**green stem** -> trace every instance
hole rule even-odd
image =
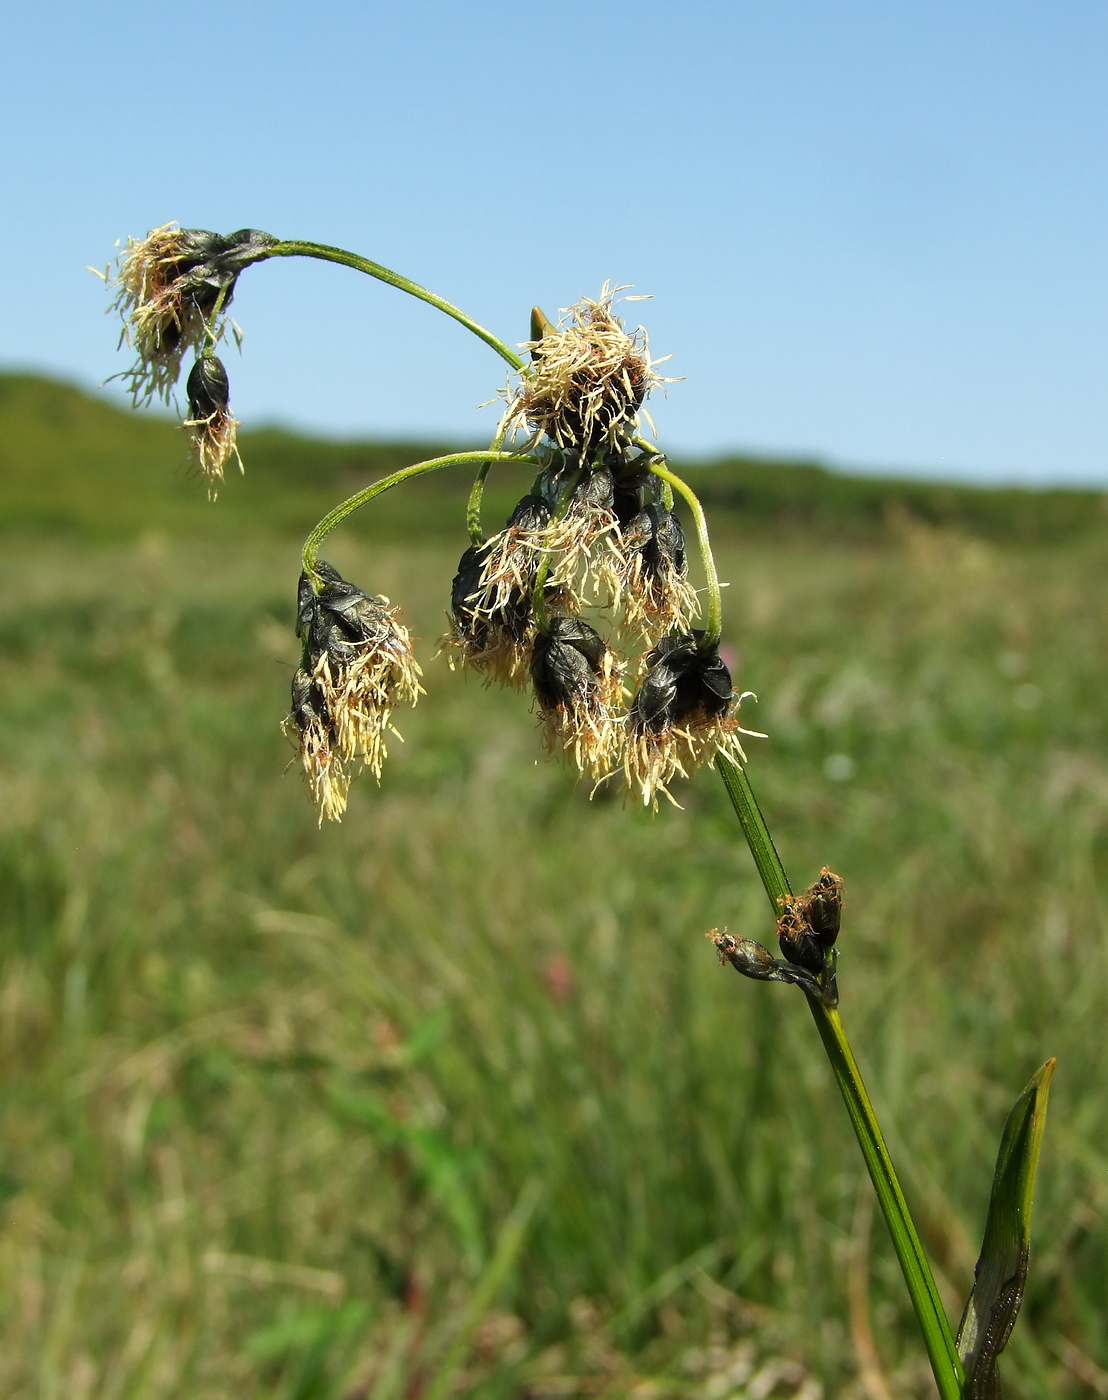
[[[477,548],[485,542],[485,538],[482,521],[482,506],[484,485],[492,465],[492,459],[488,459],[478,467],[467,503],[466,522],[471,545]]]
[[[305,256],[350,267],[409,294],[433,306],[459,322],[493,349],[516,371],[524,369],[524,360],[498,338],[455,306],[431,291],[379,264],[343,249],[307,241],[285,240],[267,248],[254,260],[258,262],[275,257]]]
[[[692,489],[680,478],[659,464],[652,464],[649,470],[669,486],[677,490],[689,506],[695,523],[703,566],[707,581],[708,601],[706,624],[700,646],[704,651],[718,646],[722,628],[722,608],[720,584],[709,539],[707,524],[702,506]]]
[[[479,466],[471,489],[467,504],[467,527],[472,547],[477,547],[485,542],[481,513],[484,485],[493,462],[494,457],[488,457]],[[508,433],[507,424],[502,424],[490,446],[490,452],[498,454]]]
[[[633,444],[655,461],[660,466],[664,466],[667,460],[665,454],[658,449],[656,445],[652,443],[640,434],[636,434],[632,439]],[[662,493],[662,504],[666,510],[673,511],[673,491],[671,485],[663,480]]]
[[[823,1006],[812,996],[807,1001],[837,1082],[884,1215],[921,1330],[942,1400],[960,1400],[964,1376],[949,1323],[872,1105],[837,1010]],[[719,753],[715,762],[732,802],[776,918],[780,913],[780,901],[791,893],[787,876],[744,770]]]
[[[943,1400],[959,1400],[962,1394],[963,1369],[939,1294],[867,1091],[837,1010],[828,1008],[809,997],[809,1007],[838,1084],[890,1232],[894,1246],[923,1335],[934,1375]]]
[[[317,524],[308,537],[303,548],[303,565],[305,572],[314,575],[320,545],[327,535],[350,514],[386,491],[414,477],[450,466],[489,460],[537,465],[537,458],[508,452],[470,451],[428,460],[403,469],[366,487],[334,508]]]
[[[781,902],[793,893],[782,863],[744,770],[721,753],[716,755],[716,765],[737,815],[776,919],[781,914]]]

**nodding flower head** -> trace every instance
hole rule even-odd
[[[547,532],[550,520],[550,508],[540,495],[528,494],[517,503],[504,528],[479,548],[481,563],[478,594],[478,609],[489,611],[505,610],[520,594],[530,595],[535,586],[539,562],[548,545]]]
[[[628,714],[624,766],[628,787],[641,792],[645,806],[655,803],[660,791],[672,800],[668,785],[675,775],[688,776],[703,762],[711,763],[716,753],[721,751],[737,763],[746,761],[738,736],[756,733],[740,728],[735,712],[744,696],[736,696],[728,669],[715,646],[703,647],[703,632],[694,631],[666,636],[645,656],[640,684]]]
[[[220,359],[210,353],[197,359],[187,379],[188,415],[183,425],[189,435],[193,452],[210,486],[223,479],[225,464],[233,457],[242,471],[242,462],[236,442],[237,421],[229,412],[229,384],[226,370]]]
[[[685,536],[677,516],[659,504],[650,503],[633,515],[620,533],[619,567],[615,579],[616,604],[623,607],[626,628],[651,638],[669,629],[685,631],[699,612],[696,593],[688,579]]]
[[[574,617],[555,617],[535,636],[530,669],[536,698],[545,726],[549,749],[561,748],[573,756],[579,770],[598,781],[609,775],[615,765],[622,737],[621,726],[617,718],[622,699],[622,665],[597,632],[589,625]]]
[[[562,449],[580,452],[587,459],[603,449],[613,449],[628,440],[637,422],[637,415],[651,389],[663,381],[653,368],[644,330],[628,335],[612,312],[615,293],[605,286],[598,301],[585,298],[569,309],[560,328],[550,327],[541,338],[527,343],[533,362],[523,377],[508,412],[509,423],[529,426],[536,436],[544,435]]]
[[[344,580],[332,566],[318,560],[313,576],[303,572],[299,585],[297,631],[303,642],[303,657],[293,682],[292,705],[285,729],[298,735],[301,757],[312,795],[320,808],[320,818],[338,819],[345,809],[352,764],[359,759],[379,780],[387,751],[385,741],[393,708],[400,702],[415,704],[422,690],[408,632],[385,599],[371,596]]]
[[[224,236],[206,230],[182,229],[171,223],[151,231],[144,240],[130,239],[119,259],[114,307],[124,318],[122,337],[135,348],[138,357],[135,365],[123,375],[136,405],[160,396],[167,401],[178,379],[183,356],[189,349],[199,350],[222,334],[211,322],[230,305],[239,273],[278,240],[258,230],[246,229]]]

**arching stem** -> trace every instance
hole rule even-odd
[[[650,471],[679,493],[688,505],[692,513],[697,533],[702,563],[707,582],[708,602],[706,622],[700,644],[701,650],[710,650],[718,645],[722,628],[722,609],[720,585],[709,538],[707,524],[703,509],[696,495],[684,481],[666,468],[658,464],[651,464]]]
[[[302,554],[304,571],[317,579],[316,565],[320,545],[329,533],[352,513],[386,491],[412,478],[450,466],[494,461],[538,465],[538,459],[529,455],[515,454],[508,452],[470,451],[428,460],[403,469],[368,486],[332,509],[315,527],[306,540]]]
[[[484,485],[495,458],[489,455],[479,466],[471,489],[467,504],[467,527],[472,547],[477,547],[485,542],[481,513]],[[499,453],[508,432],[508,426],[503,422],[490,446],[489,453]]]

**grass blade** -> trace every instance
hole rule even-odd
[[[478,1280],[455,1335],[436,1371],[429,1381],[424,1392],[424,1400],[442,1400],[448,1393],[458,1371],[466,1360],[474,1333],[490,1308],[512,1269],[524,1244],[531,1219],[542,1195],[541,1183],[533,1179],[525,1187],[499,1232],[491,1260]]]
[[[958,1333],[957,1346],[966,1371],[965,1400],[1000,1400],[997,1359],[1010,1338],[1022,1301],[1028,1271],[1031,1207],[1038,1158],[1045,1124],[1049,1087],[1056,1062],[1052,1057],[1037,1071],[1009,1114],[1004,1128],[996,1165],[981,1254],[975,1269],[975,1281]]]

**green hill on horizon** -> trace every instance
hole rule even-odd
[[[451,442],[327,440],[276,427],[250,429],[239,436],[247,473],[228,477],[215,509],[190,464],[180,428],[166,415],[132,412],[91,391],[35,374],[3,372],[0,379],[0,528],[74,531],[86,537],[116,538],[155,528],[183,531],[259,528],[302,534],[335,502],[370,481],[420,459],[484,444]],[[861,541],[881,535],[907,519],[1000,540],[1043,541],[1103,530],[1108,523],[1108,495],[1099,490],[989,487],[846,474],[813,463],[731,455],[706,462],[672,460],[676,470],[687,473],[719,528],[804,531]],[[460,534],[469,474],[459,470],[432,475],[380,500],[355,523],[359,534]],[[518,471],[493,473],[485,496],[490,529],[504,517],[528,485]]]

